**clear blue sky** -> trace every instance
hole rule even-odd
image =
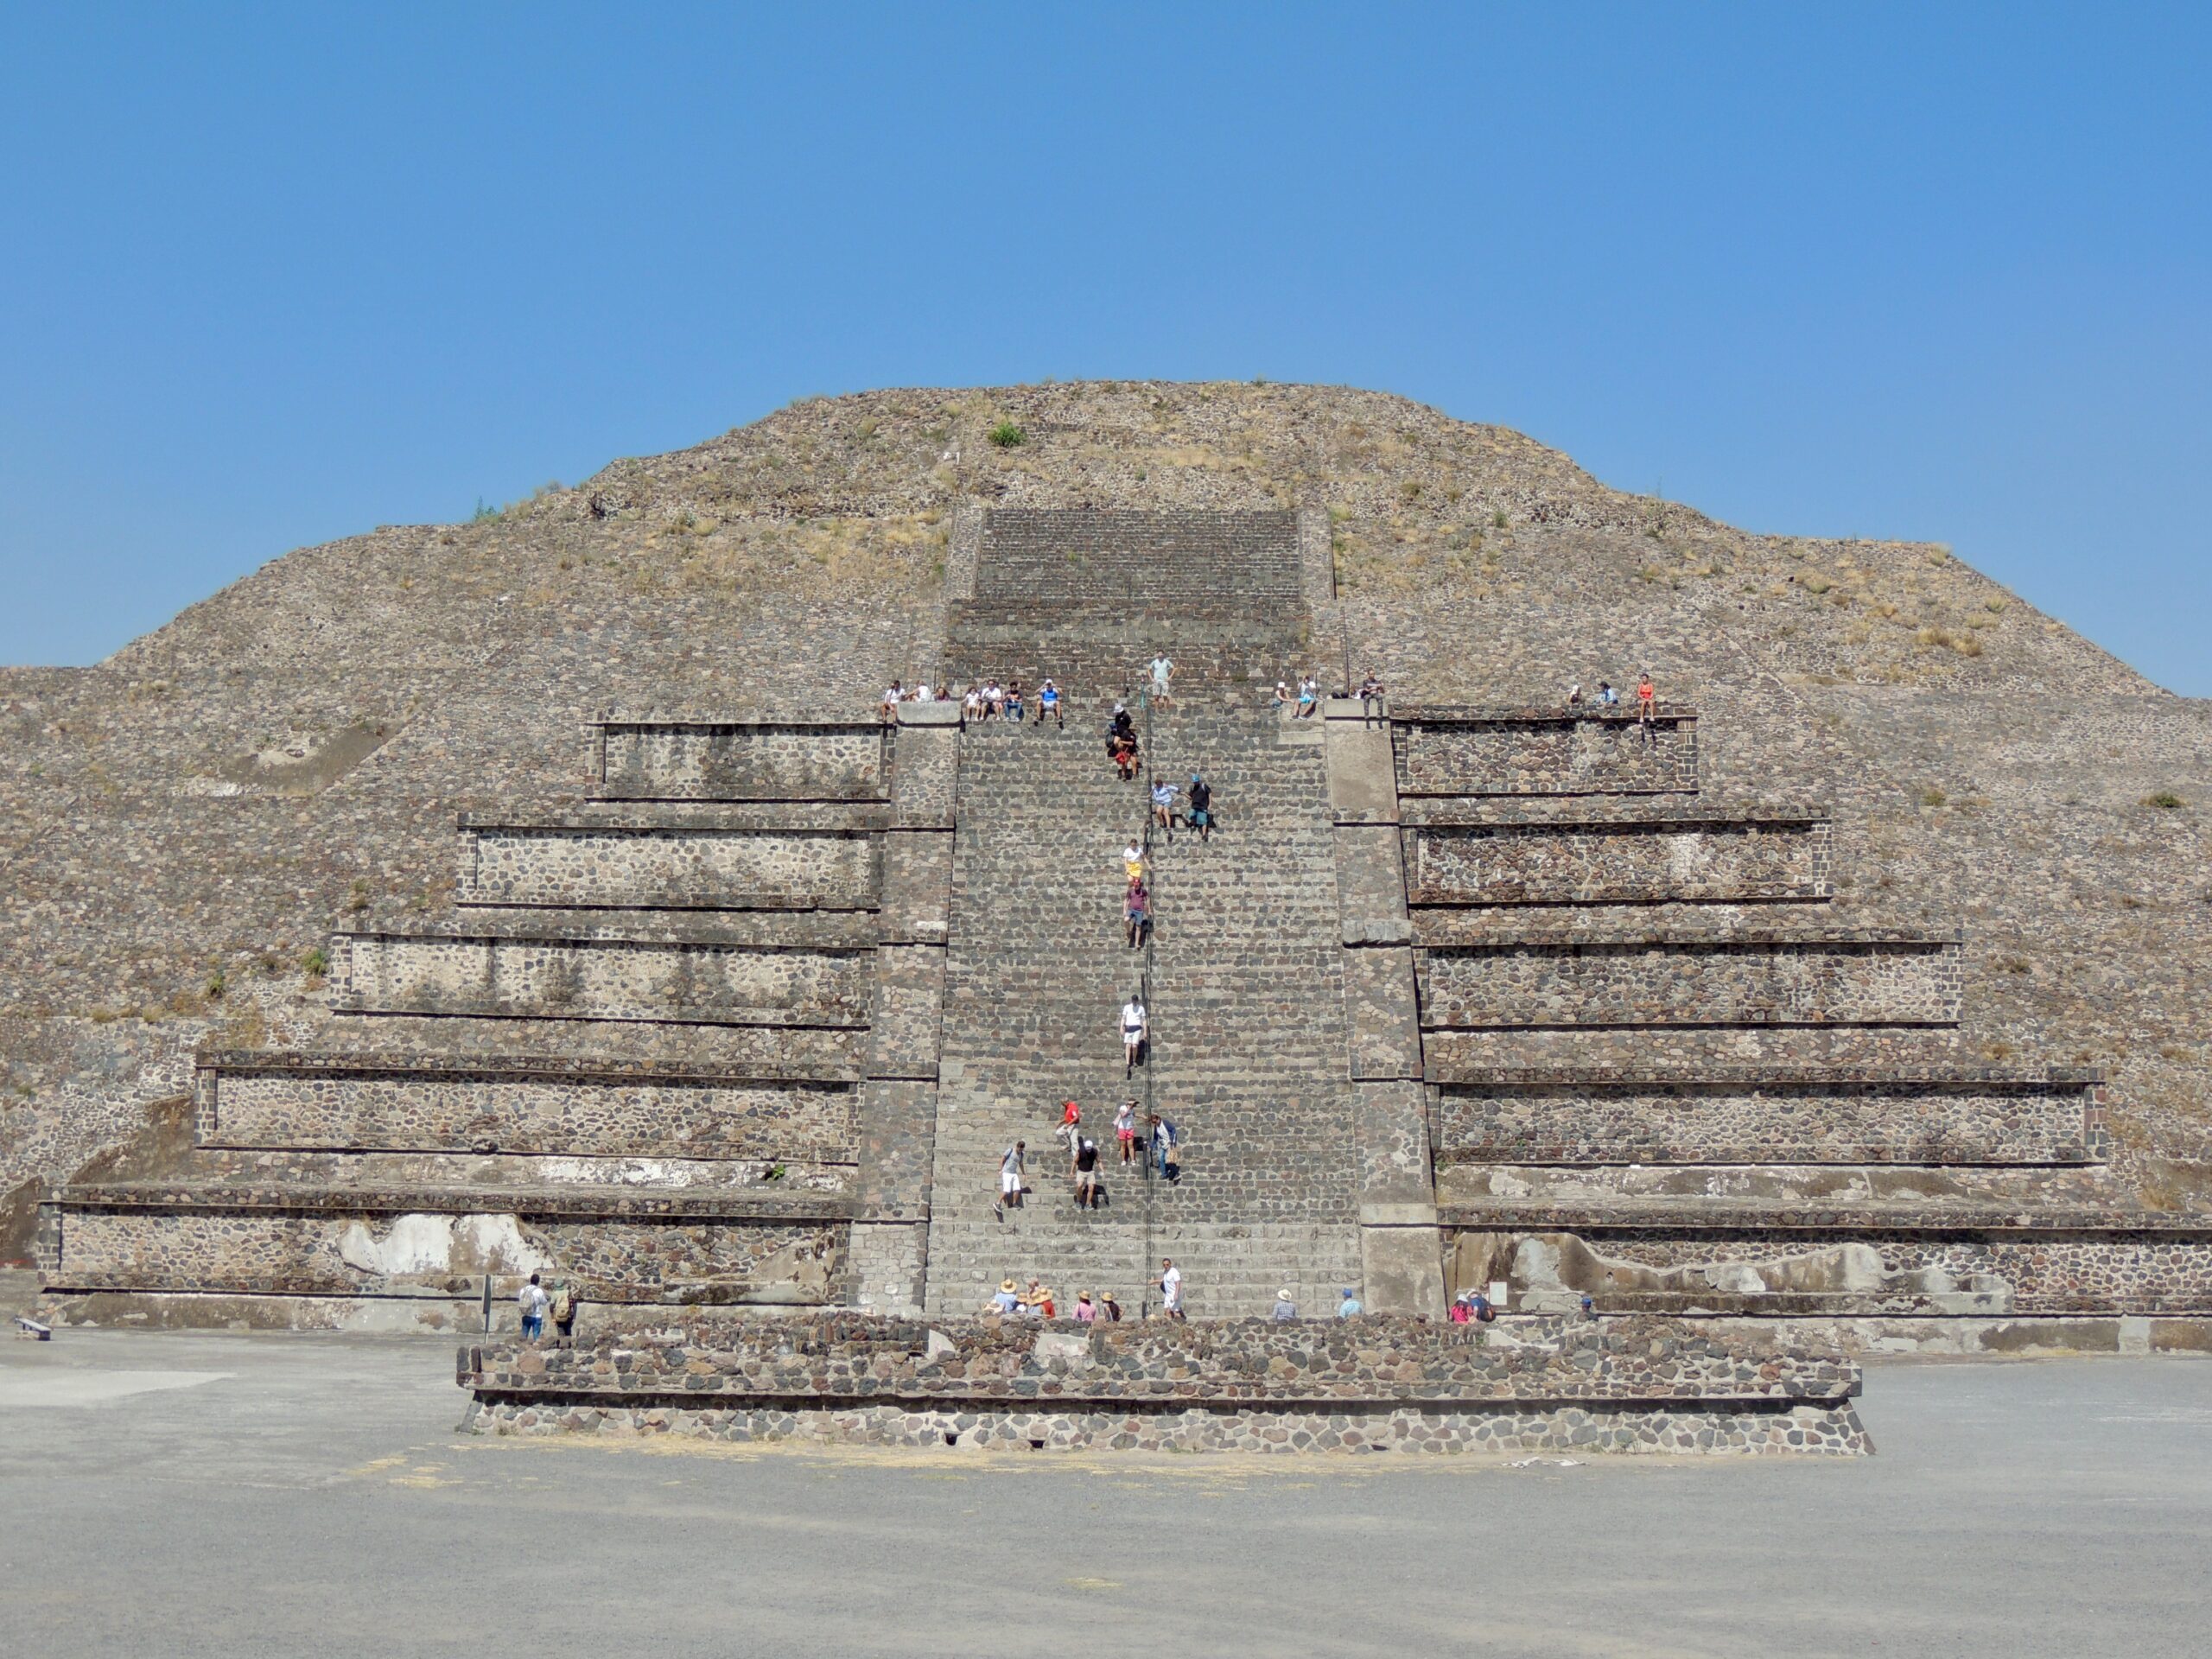
[[[117,6],[19,4],[0,13],[0,661],[86,663],[279,552],[386,522],[447,520],[623,455],[682,447],[813,391],[1076,377],[1268,378],[1370,385],[1524,429],[1622,487],[1655,488],[1751,529],[1936,538],[2176,690],[2211,695],[2212,28],[2204,8],[1226,7]]]

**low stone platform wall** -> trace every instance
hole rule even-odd
[[[1514,1333],[1400,1318],[1277,1323],[1251,1320],[1092,1326],[991,1319],[931,1322],[833,1315],[689,1324],[656,1336],[610,1334],[575,1350],[512,1343],[463,1346],[456,1379],[473,1396],[462,1427],[481,1433],[682,1433],[728,1440],[795,1439],[876,1445],[1181,1451],[1599,1451],[1861,1454],[1872,1449],[1851,1402],[1861,1386],[1857,1364],[1831,1351],[1793,1351],[1656,1319],[1518,1322]]]

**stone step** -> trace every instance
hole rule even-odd
[[[2101,1160],[2105,1141],[2101,1073],[1976,1073],[1871,1077],[1738,1070],[1694,1077],[1622,1077],[1616,1074],[1542,1074],[1441,1086],[1433,1111],[1432,1141],[1438,1165],[1510,1163],[1568,1165],[1853,1164],[2081,1165]]]
[[[1572,1205],[1593,1215],[1625,1204],[1692,1207],[1700,1213],[1732,1205],[1890,1207],[1904,1211],[1973,1205],[1996,1211],[2126,1205],[2121,1193],[2101,1167],[2094,1166],[1976,1166],[1952,1164],[1795,1165],[1753,1162],[1575,1167],[1499,1162],[1440,1166],[1437,1173],[1438,1202],[1449,1205],[1496,1203]]]
[[[1630,711],[1567,713],[1560,710],[1394,708],[1392,733],[1401,796],[1485,797],[1694,794],[1698,783],[1694,710],[1668,705],[1647,728]]]
[[[814,721],[735,721],[648,717],[620,718],[609,714],[590,723],[588,772],[591,791],[601,798],[620,800],[786,801],[869,802],[888,798],[892,738],[874,718]]]
[[[1478,1030],[1517,1027],[1880,1025],[1955,1026],[1959,1017],[1961,946],[1958,938],[1867,931],[1815,937],[1757,933],[1708,941],[1655,937],[1528,938],[1490,944],[1427,947],[1414,952],[1423,1027]]]
[[[447,932],[361,932],[334,935],[329,991],[332,1009],[343,1012],[804,1027],[859,1027],[868,1023],[876,950],[837,938],[820,948],[766,946],[615,935],[609,927],[550,929],[541,938],[521,937],[509,923],[498,932],[462,931]]]
[[[248,1052],[214,1053],[201,1058],[195,1077],[195,1133],[202,1147],[275,1148],[333,1153],[490,1153],[585,1160],[746,1160],[784,1163],[851,1163],[857,1154],[857,1086],[850,1082],[760,1077],[667,1066],[607,1066],[543,1058],[534,1063],[468,1064],[457,1056],[431,1065],[397,1054],[383,1058]]]
[[[460,879],[455,901],[462,906],[798,910],[873,910],[880,902],[881,837],[861,830],[635,824],[574,818],[545,823],[463,823],[461,830]]]
[[[299,1049],[215,1051],[212,1058],[226,1065],[300,1065],[308,1068],[360,1066],[374,1071],[438,1073],[483,1065],[524,1075],[580,1070],[588,1074],[855,1081],[864,1074],[868,1033],[862,1027],[816,1028],[620,1022],[518,1017],[438,1018],[403,1014],[336,1013]]]
[[[1833,893],[1833,825],[1827,817],[1699,819],[1674,816],[1638,823],[1616,819],[1417,826],[1402,831],[1408,903],[1416,906],[1503,906],[1680,903],[1749,905],[1827,899]]]
[[[495,1297],[511,1298],[530,1272],[576,1281],[592,1301],[820,1303],[836,1298],[843,1281],[850,1199],[821,1192],[765,1198],[749,1192],[645,1191],[632,1187],[550,1186],[533,1189],[171,1182],[77,1186],[42,1211],[39,1255],[47,1286],[57,1294],[121,1291],[307,1296],[449,1294],[492,1274]]]
[[[1506,1281],[1515,1311],[1566,1312],[1587,1294],[1601,1313],[1657,1312],[1688,1317],[1982,1317],[2082,1314],[2200,1317],[2212,1311],[2212,1218],[2131,1212],[2118,1206],[2024,1209],[1980,1201],[1874,1204],[1725,1202],[1702,1198],[1584,1206],[1499,1199],[1443,1206],[1448,1283],[1458,1288]]]

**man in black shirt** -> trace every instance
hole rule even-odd
[[[1096,1209],[1098,1205],[1098,1149],[1095,1141],[1078,1134],[1076,1137],[1072,1160],[1075,1180],[1075,1196],[1077,1207]]]
[[[1198,772],[1191,775],[1187,793],[1186,825],[1197,831],[1202,842],[1209,840],[1211,828],[1211,787]]]

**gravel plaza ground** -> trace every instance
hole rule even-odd
[[[2212,1363],[2182,1358],[1887,1364],[1870,1370],[1862,1413],[1878,1449],[1868,1460],[1166,1458],[782,1449],[462,1438],[448,1345],[364,1338],[62,1330],[53,1343],[0,1344],[0,1649],[23,1656],[474,1654],[518,1644],[632,1656],[1095,1654],[1674,1656],[1737,1655],[2203,1655],[2212,1644]]]

